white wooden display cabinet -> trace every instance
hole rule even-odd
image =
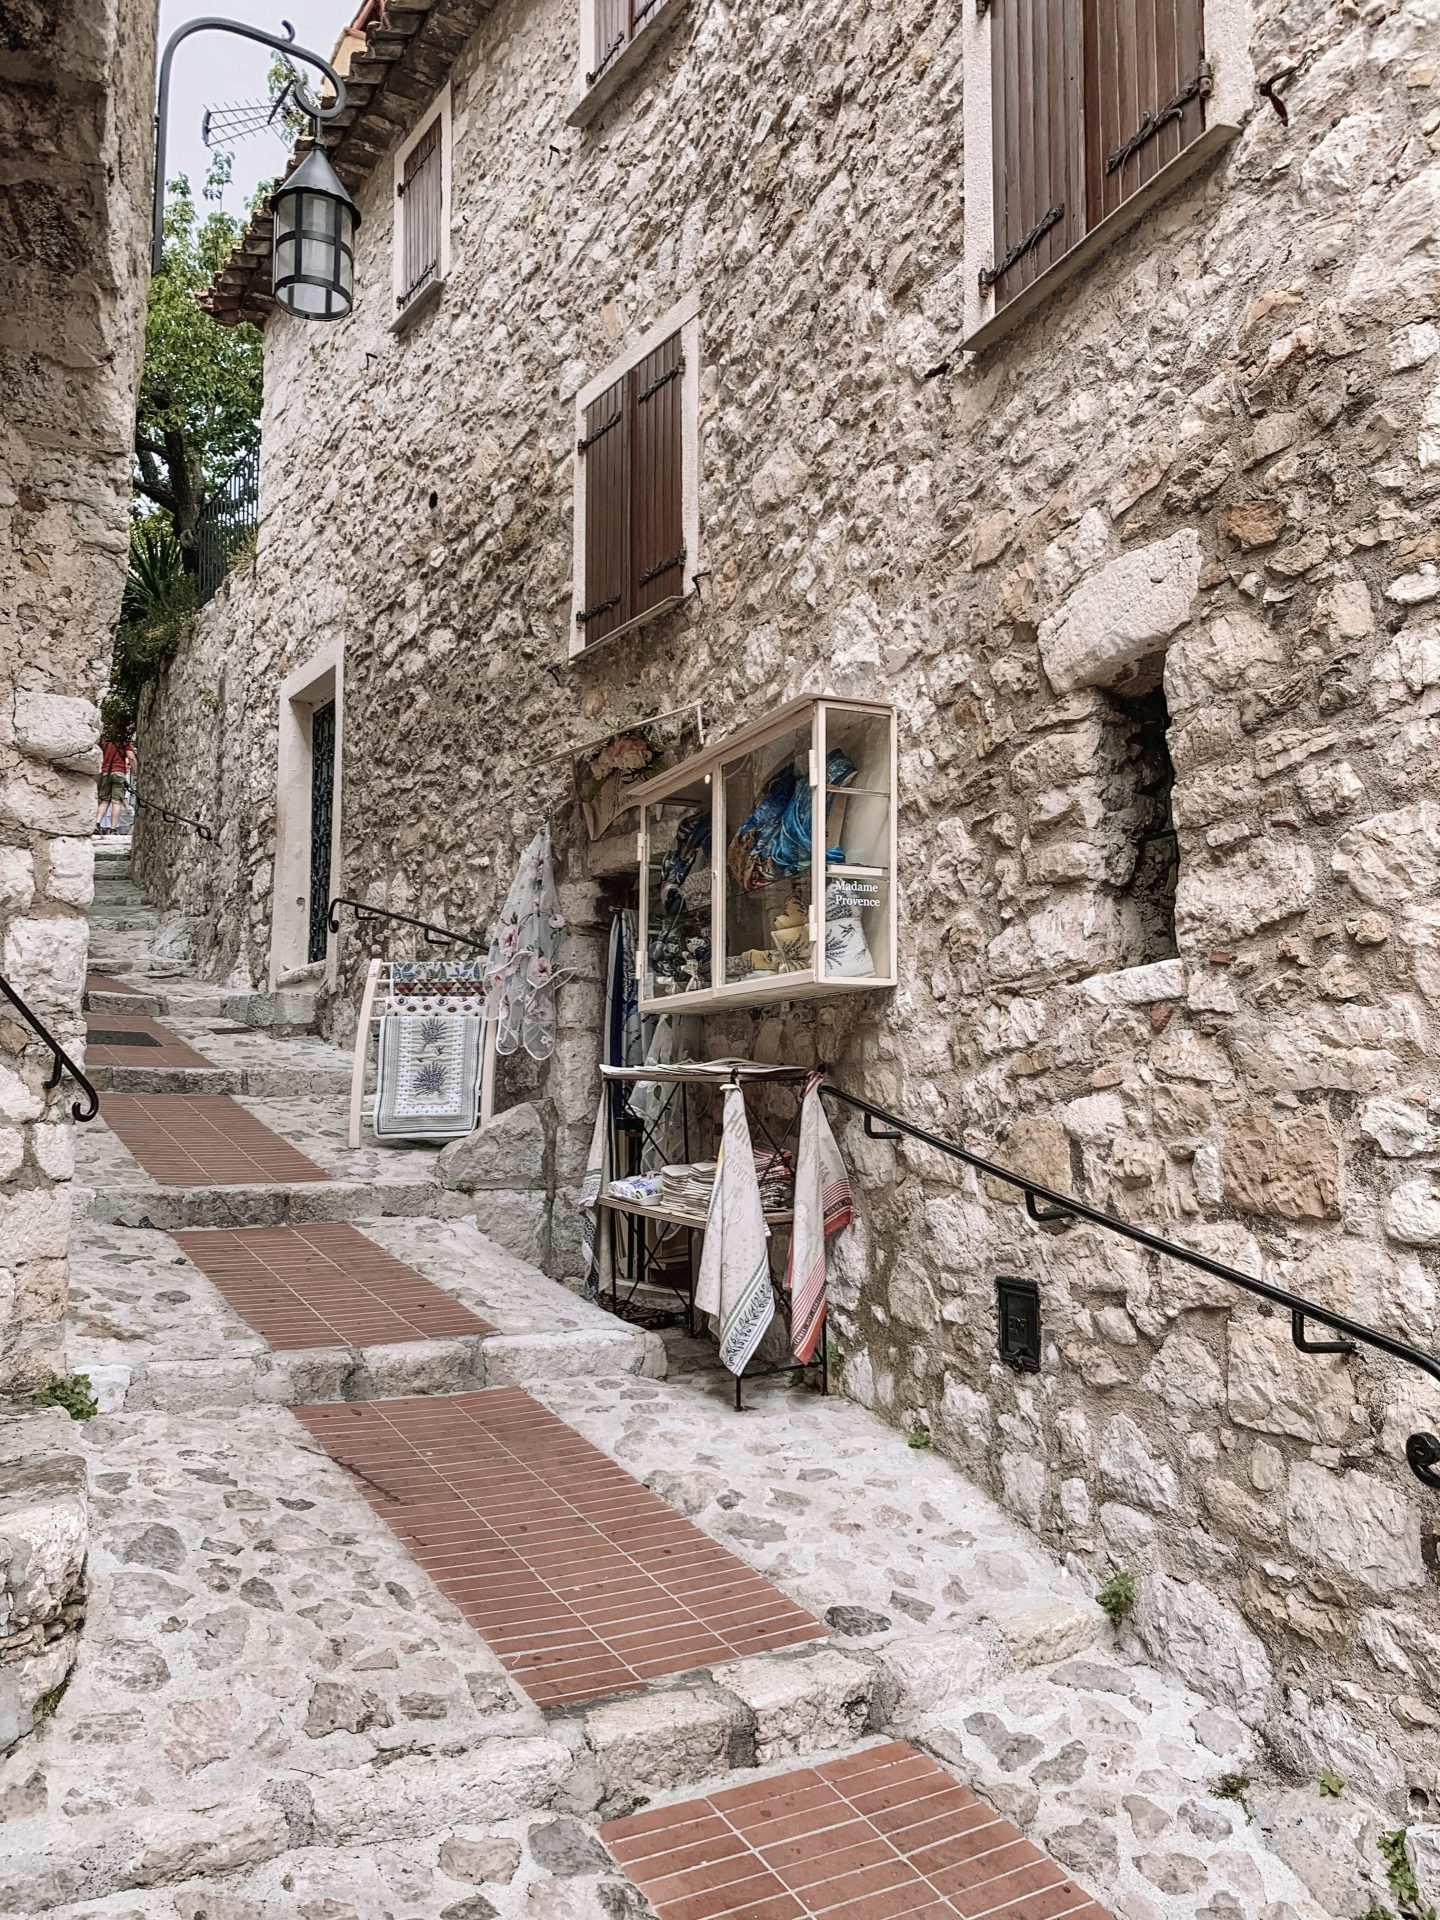
[[[640,837],[640,1008],[645,1012],[710,1010],[890,988],[896,984],[896,726],[893,706],[826,696],[806,696],[644,785]]]

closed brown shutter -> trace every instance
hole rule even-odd
[[[1203,57],[1203,0],[989,0],[991,47],[994,258],[981,275],[982,286],[993,289],[998,312],[1202,133],[1209,74]]]
[[[1084,235],[1085,221],[1081,133],[1082,72],[1080,27],[1083,0],[994,0],[991,10],[994,231],[994,261],[981,283],[994,288],[997,311],[1018,295]]]
[[[438,118],[422,135],[404,162],[399,213],[402,234],[401,275],[399,302],[402,307],[436,276],[439,271],[442,203],[442,166],[441,123]]]
[[[675,334],[647,356],[632,373],[634,401],[631,470],[631,499],[633,614],[637,615],[681,595],[686,560],[683,537],[682,355],[680,335]]]
[[[683,528],[683,362],[680,333],[670,336],[586,408],[578,455],[585,462],[584,590],[578,617],[581,643],[590,646],[635,619],[683,597],[686,561]]]
[[[586,409],[579,456],[585,463],[584,589],[578,629],[582,644],[591,645],[626,623],[631,616],[629,586],[631,574],[629,376],[624,376]]]
[[[1094,229],[1204,130],[1204,102],[1210,75],[1204,59],[1203,0],[1085,0],[1085,155],[1088,228]]]

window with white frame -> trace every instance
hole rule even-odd
[[[394,312],[399,320],[425,303],[425,296],[442,285],[449,272],[449,242],[451,183],[451,104],[448,84],[432,108],[422,118],[395,155]]]
[[[578,394],[576,404],[575,556],[571,653],[575,655],[622,630],[636,627],[679,603],[692,591],[699,561],[698,448],[699,358],[698,296],[691,296]]]
[[[643,62],[680,15],[686,0],[580,0],[580,56],[577,82],[567,117],[572,125],[586,125]]]
[[[1238,131],[1254,97],[1247,0],[1129,0],[1118,9],[1107,0],[963,0],[965,239],[965,347],[982,348],[1024,316]]]

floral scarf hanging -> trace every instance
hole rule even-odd
[[[533,1059],[546,1060],[553,1050],[555,1035],[554,995],[558,982],[554,962],[555,942],[565,923],[558,911],[551,857],[549,827],[538,832],[526,849],[508,893],[486,959],[484,973],[486,988],[485,1017],[497,1023],[496,1050],[502,1056],[523,1048]]]

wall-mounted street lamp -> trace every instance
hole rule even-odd
[[[361,218],[357,207],[317,143],[269,201],[275,217],[273,241],[273,292],[277,303],[300,318],[333,321],[347,316],[353,305],[354,238]],[[308,50],[282,38],[246,24],[216,17],[194,19],[178,28],[167,43],[160,62],[157,102],[152,267],[157,273],[162,265],[166,140],[171,65],[179,42],[196,32],[213,29],[241,36],[273,48],[288,60],[298,58],[322,72],[335,90],[329,104],[316,98],[297,80],[290,95],[298,109],[317,123],[335,119],[346,107],[345,81],[328,60]]]

